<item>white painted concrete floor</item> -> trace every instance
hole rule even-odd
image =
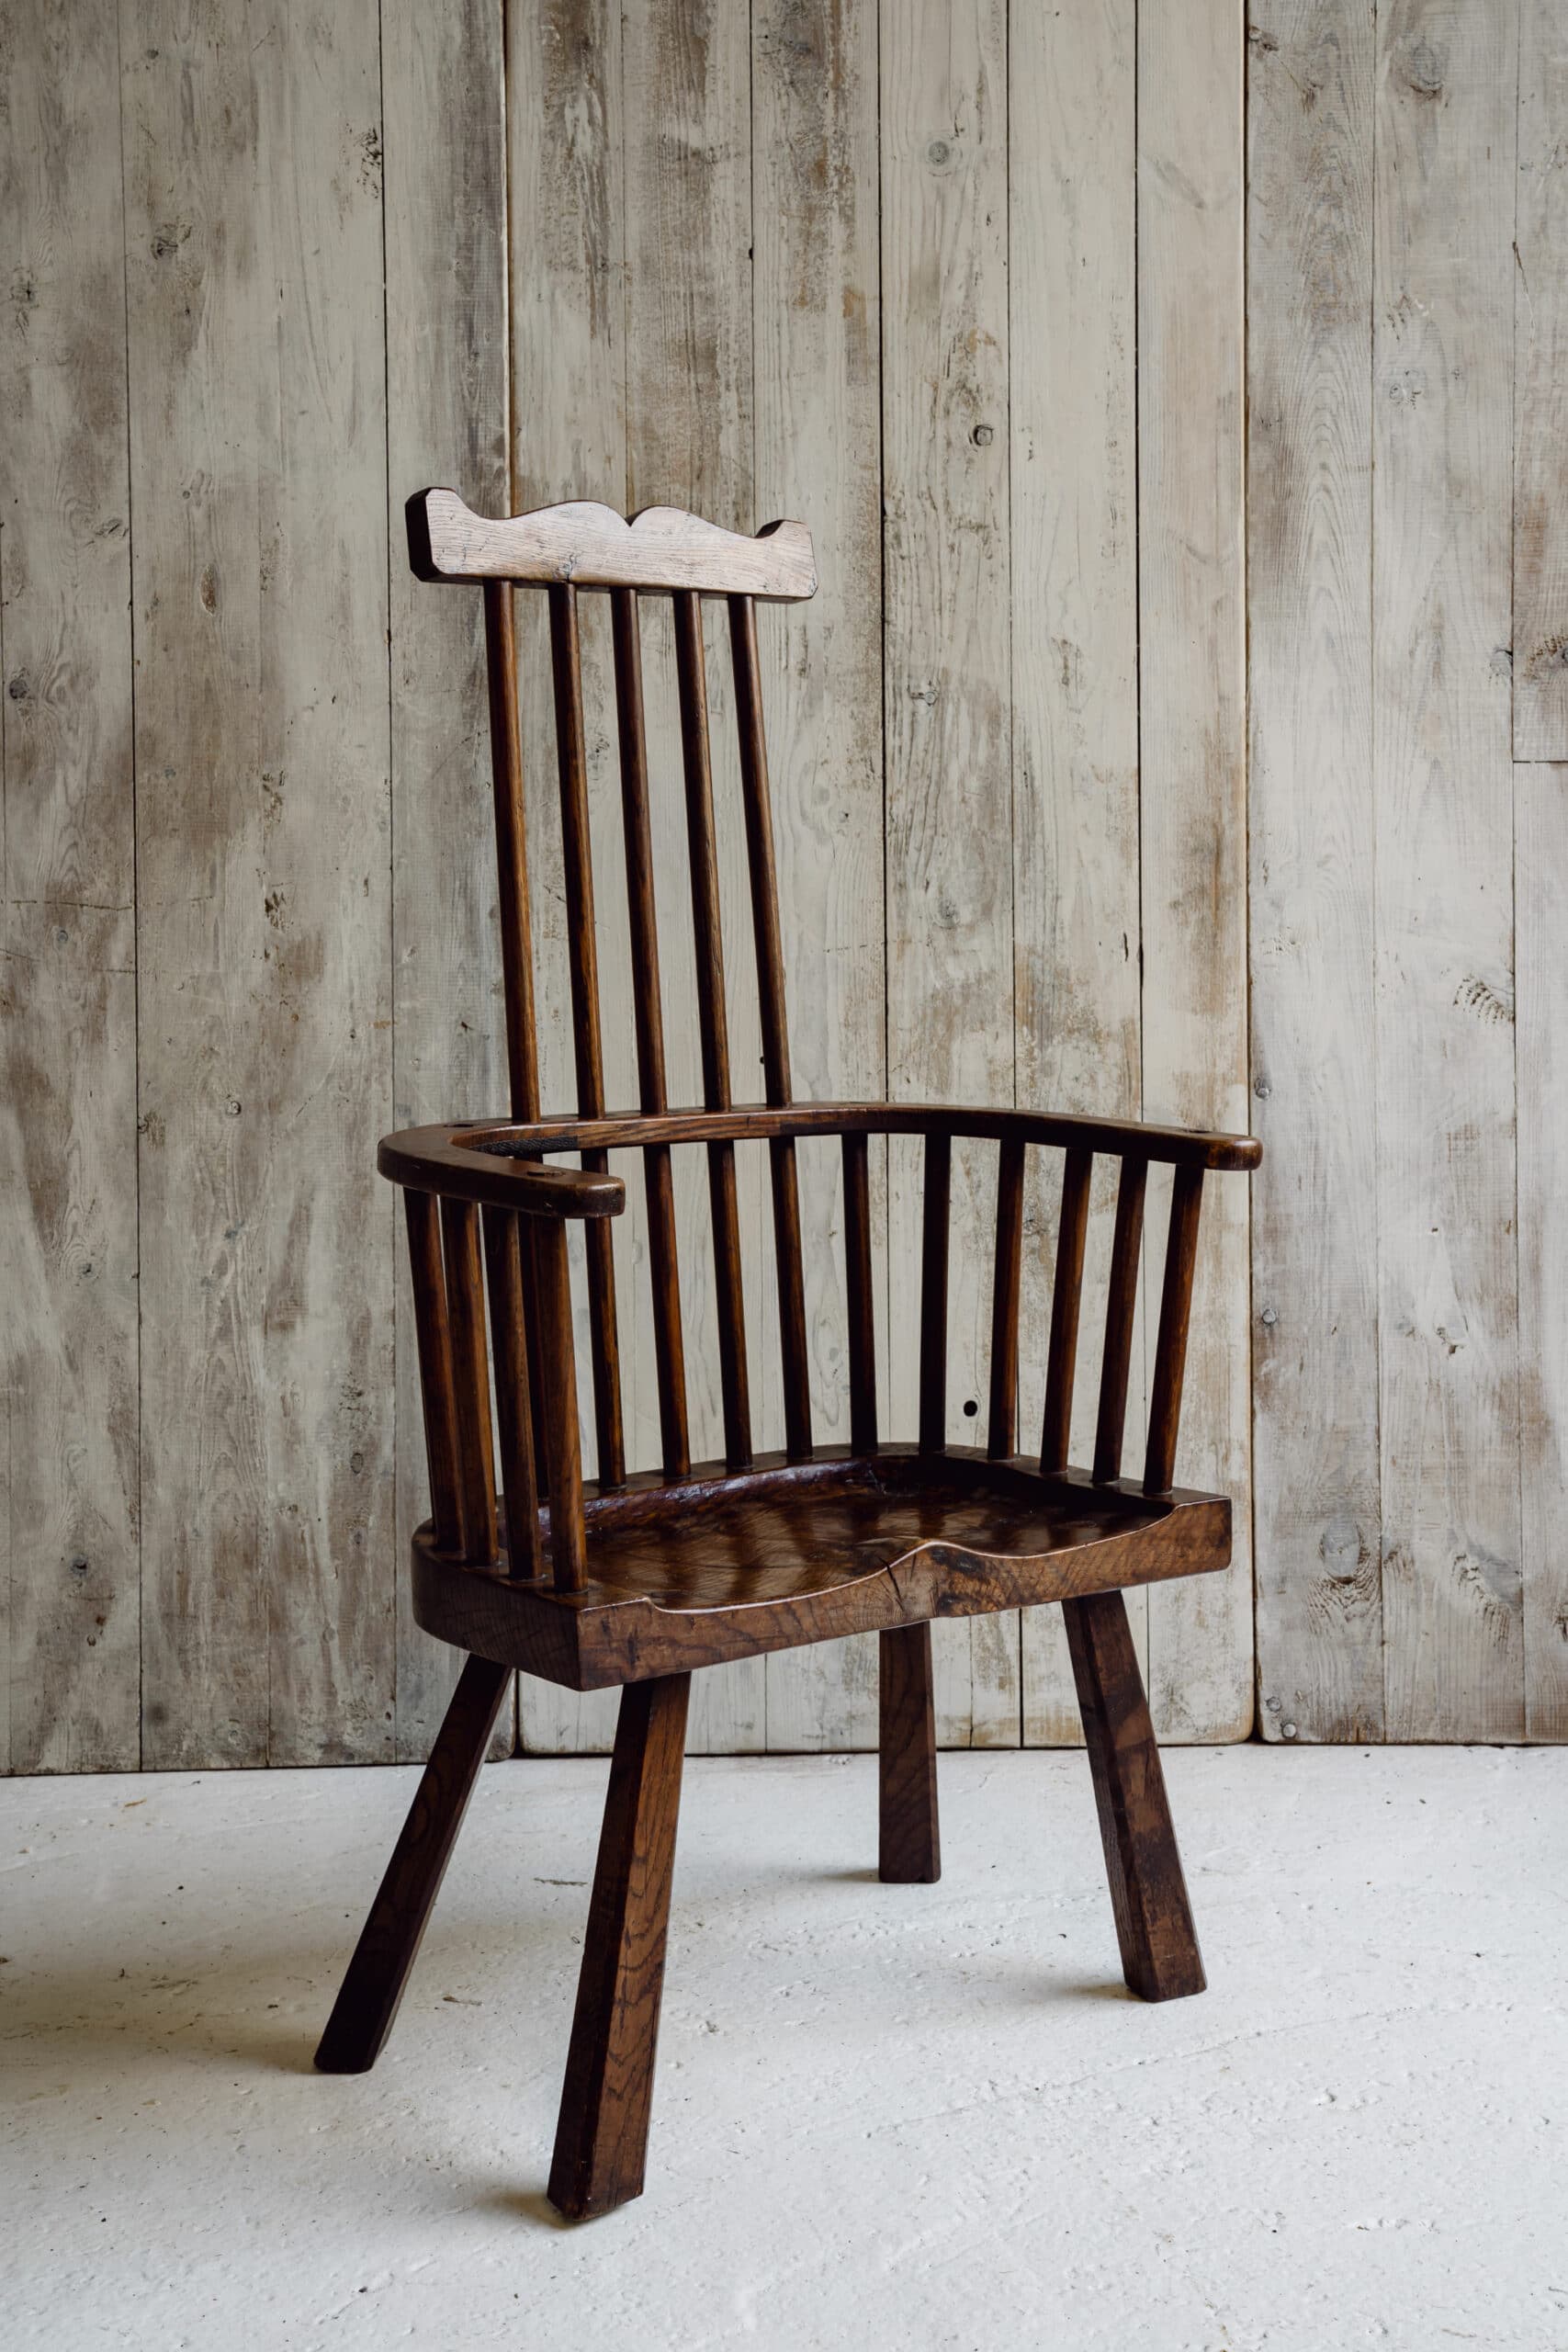
[[[960,1754],[942,1758],[945,1877],[934,1889],[875,1883],[874,1759],[696,1760],[688,1766],[648,2194],[619,2214],[572,2229],[543,2198],[606,1764],[525,1760],[487,1769],[390,2047],[371,2076],[317,2077],[310,2052],[416,1776],[403,1770],[89,1779],[0,1784],[0,2060],[4,2072],[0,2341],[8,2350],[355,2348],[853,2346],[860,2352],[1261,2352],[1261,2347],[1568,2348],[1568,1751],[1263,1749],[1170,1752],[1167,1766],[1212,1984],[1203,1998],[1145,2008],[1121,1988],[1085,1761],[1074,1754]]]

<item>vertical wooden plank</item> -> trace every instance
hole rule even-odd
[[[604,0],[508,0],[506,118],[514,508],[521,510],[562,498],[598,498],[626,511],[624,314],[626,220],[622,153],[621,8]],[[516,599],[523,673],[521,707],[538,988],[542,1091],[547,1109],[569,1106],[575,1098],[563,877],[544,598],[525,593]],[[617,1001],[626,933],[612,702],[609,613],[586,611],[583,631],[584,698],[595,717],[587,749],[598,941],[607,1002]],[[616,1238],[631,1460],[657,1460],[657,1400],[651,1353],[628,1253],[642,1247],[645,1216],[640,1184],[632,1184]],[[616,1693],[573,1694],[525,1677],[519,1680],[522,1743],[537,1752],[609,1751],[615,1736]],[[605,1039],[605,1091],[616,1104],[636,1100],[629,1023],[610,1024]],[[587,1376],[586,1327],[579,1362]]]
[[[407,562],[401,503],[419,486],[450,481],[482,513],[509,509],[503,99],[501,15],[489,0],[429,10],[412,0],[384,0],[381,11],[386,206],[388,466],[392,833],[393,1094],[397,1126],[497,1113],[508,1102],[502,1008],[481,591],[435,590],[413,580]],[[395,1753],[400,1761],[424,1758],[439,1728],[461,1659],[413,1624],[406,1565],[412,1530],[429,1512],[407,1257],[400,1247],[396,1317],[397,1392]],[[515,1710],[502,1706],[492,1752],[511,1752]]]
[[[876,0],[755,0],[751,14],[756,519],[795,515],[812,529],[821,585],[809,604],[765,610],[758,618],[795,1087],[802,1099],[878,1099],[886,1092],[886,962],[882,784],[882,605]],[[799,1177],[814,1430],[819,1445],[850,1439],[849,1321],[836,1150],[801,1148]],[[767,1740],[777,1749],[874,1747],[877,1738],[876,1645],[870,1636],[772,1657],[767,1661]],[[867,1194],[882,1192],[886,1151],[874,1146]]]
[[[1517,1317],[1512,805],[1508,677],[1517,8],[1505,0],[1387,0],[1378,20],[1374,345],[1374,736],[1383,1611],[1386,1732],[1393,1739],[1511,1739],[1523,1729]]]
[[[1535,1740],[1568,1740],[1568,1037],[1562,1013],[1568,1000],[1568,946],[1562,921],[1562,881],[1568,869],[1568,765],[1516,767],[1518,1148],[1519,1352],[1526,1737]]]
[[[0,10],[0,242],[9,283],[0,359],[0,788],[3,792],[0,982],[0,1282],[6,1298],[0,1515],[0,1593],[8,1593],[0,1689],[0,1764],[17,1771],[133,1770],[140,1756],[134,868],[123,236],[117,12],[102,0],[63,11],[39,0],[17,0]]]
[[[1250,776],[1249,783],[1253,1117],[1266,1153],[1253,1189],[1254,1418],[1259,1722],[1265,1738],[1377,1740],[1383,1724],[1377,1318],[1378,1069],[1372,1053],[1374,813],[1368,785],[1371,758],[1371,394],[1374,24],[1365,0],[1267,0],[1251,10],[1248,235]],[[1205,1209],[1228,1188],[1215,1179]]]
[[[1235,1129],[1247,1125],[1247,839],[1243,578],[1243,11],[1231,0],[1142,6],[1138,24],[1138,214],[1141,816],[1144,956],[1144,1110],[1152,1120]],[[1253,1721],[1248,1338],[1248,1200],[1246,1182],[1215,1182],[1203,1223],[1182,1437],[1183,1477],[1235,1498],[1234,1561],[1228,1573],[1169,1585],[1149,1595],[1149,1687],[1158,1735],[1189,1740],[1245,1737]]]
[[[622,24],[626,283],[625,323],[627,508],[671,503],[744,530],[756,525],[753,488],[751,270],[752,213],[749,11],[703,0],[675,9],[660,0],[629,0]],[[672,1101],[698,1100],[692,988],[692,930],[677,788],[681,773],[668,684],[669,616],[657,605],[645,613],[645,646],[650,676],[649,719]],[[747,877],[733,702],[720,608],[706,662],[733,1068],[749,1075],[739,1094],[755,1100],[760,1036],[747,924]],[[703,1207],[689,1189],[682,1201],[681,1263],[689,1306],[687,1366],[694,1453],[716,1453],[721,1419],[712,1306],[712,1245]],[[692,1752],[761,1749],[766,1737],[765,1665],[758,1659],[704,1673],[694,1684],[686,1742]],[[749,1329],[760,1330],[764,1238],[768,1230],[760,1157],[737,1155]],[[755,1440],[767,1444],[778,1416],[776,1374],[758,1383]],[[678,1191],[694,1170],[677,1167]]]
[[[884,389],[888,1084],[893,1097],[1004,1102],[1013,1100],[1013,888],[1009,572],[1007,13],[1004,0],[886,0],[880,41]],[[949,1436],[968,1439],[986,1385],[995,1154],[970,1147],[954,1154]],[[938,1737],[944,1744],[1015,1744],[1019,1736],[1018,1619],[960,1622],[936,1629]],[[890,1152],[891,1357],[895,1430],[904,1433],[915,1419],[914,1285],[899,1271],[918,1262],[920,1208],[919,1155],[903,1144]]]
[[[1519,28],[1515,310],[1516,354],[1512,614],[1513,673],[1512,754],[1518,762],[1568,761],[1568,537],[1562,523],[1568,505],[1568,296],[1562,264],[1568,233],[1568,18],[1558,0],[1519,0]]]
[[[161,1766],[382,1759],[393,1752],[395,1555],[390,1510],[393,1200],[373,1163],[391,1108],[385,408],[378,14],[371,0],[301,9],[130,0],[122,12],[135,623],[141,1249],[144,1760]]]
[[[1024,1106],[1136,1117],[1141,1108],[1136,493],[1135,0],[1049,9],[1013,0],[1009,51],[1010,119],[1030,126],[1009,157],[1009,250],[1015,950],[1018,1101]],[[1061,1173],[1057,1154],[1034,1154],[1026,1208],[1020,1418],[1026,1445],[1040,1429]],[[1022,1615],[1022,1732],[1026,1744],[1075,1744],[1082,1738],[1080,1710],[1060,1611],[1046,1608]],[[1086,1333],[1101,1331],[1117,1170],[1107,1160],[1099,1170],[1082,1306]],[[1087,1464],[1093,1443],[1093,1358],[1078,1394],[1071,1458]],[[1140,1649],[1147,1623],[1144,1595],[1126,1596]],[[1143,1366],[1134,1354],[1131,1410],[1142,1416]]]

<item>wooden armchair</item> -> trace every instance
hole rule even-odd
[[[880,1635],[880,1877],[931,1882],[940,1875],[930,1621],[1057,1601],[1066,1620],[1126,1982],[1146,2000],[1200,1992],[1204,1980],[1121,1588],[1225,1566],[1231,1555],[1229,1500],[1172,1487],[1201,1189],[1206,1171],[1253,1169],[1255,1140],[1021,1111],[793,1102],[754,606],[810,596],[817,580],[807,531],[783,522],[749,539],[667,508],[624,519],[585,503],[489,522],[438,489],[407,506],[412,567],[423,580],[484,583],[512,1120],[419,1129],[383,1141],[378,1166],[405,1193],[433,1507],[412,1548],[416,1619],[468,1654],[455,1696],[316,2056],[324,2071],[367,2069],[384,2044],[513,1669],[623,1694],[550,2182],[551,2201],[571,2217],[606,2211],[642,2189],[691,1673],[715,1663],[874,1629]],[[575,1114],[540,1114],[512,598],[514,582],[548,593],[578,1095]],[[698,983],[704,1107],[668,1107],[639,646],[639,596],[672,595]],[[586,590],[610,593],[641,1107],[612,1114],[604,1103],[577,600]],[[768,1101],[731,1102],[701,598],[728,602]],[[924,1137],[918,1430],[913,1444],[882,1435],[875,1382],[868,1138]],[[999,1146],[987,1444],[945,1443],[950,1179],[953,1142],[978,1136]],[[842,1153],[851,1445],[813,1445],[795,1143],[834,1136]],[[626,1472],[610,1227],[625,1188],[606,1169],[611,1148],[641,1151],[662,1458],[659,1473]],[[725,1460],[691,1463],[671,1152],[702,1147],[711,1202]],[[785,1436],[783,1454],[753,1452],[735,1151],[763,1139],[771,1165]],[[1025,1164],[1031,1148],[1065,1154],[1040,1451],[1020,1453],[1015,1431]],[[1104,1154],[1121,1167],[1092,1466],[1067,1464],[1092,1161]],[[1143,1476],[1120,1475],[1147,1172],[1154,1161],[1175,1170]],[[584,1232],[597,1479],[582,1479],[567,1234],[573,1220]]]

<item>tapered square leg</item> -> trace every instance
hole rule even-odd
[[[357,2073],[372,2066],[390,2030],[479,1773],[513,1669],[471,1655],[466,1662],[405,1824],[372,1906],[315,2056],[315,2066],[327,2073]]]
[[[642,2193],[660,2007],[690,1680],[685,1673],[624,1688],[548,2189],[550,2201],[569,2218],[585,2218],[610,2211]]]
[[[1161,1766],[1122,1593],[1114,1590],[1062,1603],[1089,1753],[1125,1982],[1145,2000],[1157,2001],[1201,1993],[1206,1985],[1166,1794]]]
[[[936,1883],[941,1874],[931,1626],[929,1623],[885,1631],[880,1634],[879,1751],[879,1877],[885,1883]]]

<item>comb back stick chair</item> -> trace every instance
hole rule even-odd
[[[1066,1623],[1126,1983],[1149,2001],[1198,1993],[1204,1980],[1122,1589],[1227,1565],[1230,1502],[1172,1487],[1202,1181],[1258,1165],[1256,1141],[1104,1119],[907,1104],[797,1104],[793,1097],[756,629],[756,604],[809,597],[817,582],[809,536],[788,521],[745,538],[670,508],[624,519],[592,503],[485,521],[444,489],[408,503],[411,562],[422,580],[483,583],[512,1120],[415,1129],[383,1140],[378,1164],[404,1192],[434,1514],[412,1539],[413,1610],[422,1626],[468,1653],[455,1695],[316,2055],[324,2071],[367,2069],[385,2042],[513,1668],[578,1690],[623,1690],[549,2187],[553,2204],[573,2218],[608,2211],[642,2190],[691,1673],[705,1666],[870,1630],[880,1634],[880,1877],[931,1882],[939,1874],[931,1621],[1059,1602]],[[548,594],[578,1098],[574,1114],[540,1113],[512,595],[523,584]],[[639,598],[672,596],[705,1104],[672,1110],[667,1099],[639,638]],[[610,594],[640,1108],[604,1107],[578,600],[588,590]],[[701,599],[726,600],[732,650],[767,1102],[732,1102]],[[893,1134],[924,1138],[918,1434],[892,1443],[878,1427],[867,1141]],[[999,1146],[988,1418],[983,1449],[945,1442],[951,1163],[960,1137]],[[814,1445],[795,1148],[800,1137],[838,1138],[843,1162],[850,1446]],[[641,1152],[662,1461],[659,1473],[626,1472],[610,1220],[625,1204],[607,1152]],[[726,1458],[692,1464],[671,1154],[684,1146],[706,1154]],[[753,1451],[735,1148],[765,1141],[771,1166],[785,1443],[783,1454]],[[1031,1149],[1065,1154],[1040,1451],[1020,1453],[1015,1430],[1025,1160]],[[1069,1467],[1068,1446],[1092,1162],[1101,1154],[1120,1165],[1092,1466]],[[1121,1476],[1146,1174],[1155,1162],[1175,1170],[1143,1476]],[[582,1478],[567,1232],[583,1226],[598,1477]]]

